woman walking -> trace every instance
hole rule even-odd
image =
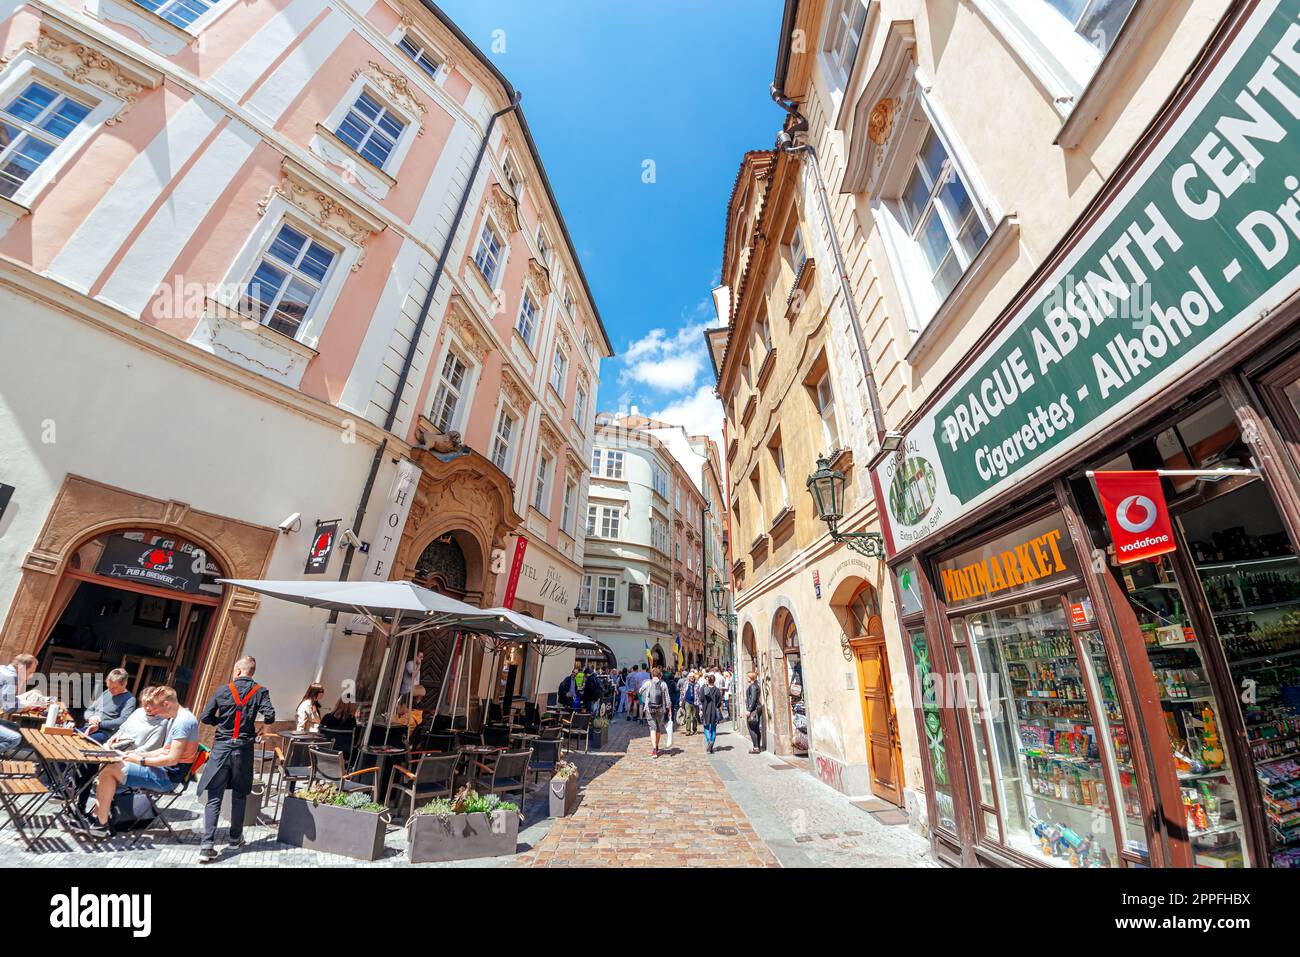
[[[722,701],[722,694],[716,683],[716,678],[714,674],[707,674],[706,679],[706,685],[700,694],[699,707],[701,723],[703,724],[707,753],[713,753],[716,736],[716,728],[721,717]]]

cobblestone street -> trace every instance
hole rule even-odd
[[[675,737],[674,747],[657,759],[650,756],[646,725],[620,718],[612,723],[603,751],[569,755],[582,770],[581,802],[569,818],[548,818],[545,787],[530,796],[516,856],[436,865],[411,865],[406,861],[406,830],[395,823],[387,832],[385,856],[370,864],[277,843],[273,821],[245,829],[249,844],[239,851],[226,851],[209,867],[254,866],[439,867],[692,866],[773,867],[825,866],[850,867],[934,866],[926,842],[904,825],[886,825],[807,773],[768,754],[749,755],[747,738],[720,728],[716,753],[705,754],[703,734]],[[126,837],[95,843],[76,838],[56,825],[41,841],[36,852],[26,850],[11,826],[0,831],[0,867],[119,867],[142,868],[198,866],[198,833],[200,810],[192,790],[166,815],[181,839],[152,835],[132,847]]]

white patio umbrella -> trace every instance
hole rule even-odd
[[[503,619],[503,623],[508,623],[530,636],[539,661],[535,670],[534,699],[538,696],[543,660],[566,648],[600,648],[600,644],[587,637],[557,625],[502,607],[485,610]]]
[[[484,634],[520,636],[526,632],[495,610],[481,609],[407,581],[278,581],[219,579],[221,584],[230,584],[286,601],[335,612],[351,612],[367,619],[388,638],[410,638],[420,633],[442,628],[452,628]],[[379,703],[392,650],[391,642],[386,645],[374,698]],[[364,742],[369,742],[376,709],[372,704],[367,719]],[[404,643],[403,658],[408,650]]]

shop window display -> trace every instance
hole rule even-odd
[[[934,796],[939,825],[955,833],[956,827],[950,768],[949,768],[940,708],[942,689],[942,676],[932,669],[929,648],[922,627],[908,631],[919,693],[914,696],[921,704],[927,749],[932,772]]]
[[[972,725],[982,786],[991,777],[1000,813],[1001,841],[1009,848],[1054,866],[1110,867],[1119,854],[1110,811],[1116,751],[1123,756],[1127,741],[1109,681],[1109,666],[1101,673],[1079,660],[1061,599],[1053,597],[969,615],[953,622],[956,641],[966,637],[972,654],[957,653],[963,668],[978,680],[979,709],[968,709]],[[1089,646],[1089,658],[1106,658],[1098,640]],[[1130,843],[1128,850],[1138,854],[1140,844]],[[1132,827],[1139,832],[1143,823],[1137,818]]]

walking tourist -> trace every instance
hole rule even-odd
[[[615,676],[616,693],[615,700],[615,716],[626,708],[628,703],[626,698],[627,688],[628,669],[624,666]]]
[[[108,825],[113,798],[117,790],[124,787],[165,793],[171,791],[186,775],[198,752],[199,722],[192,712],[180,705],[175,688],[161,685],[156,694],[158,713],[170,722],[164,741],[157,749],[146,751],[135,750],[126,754],[122,760],[105,766],[99,773],[96,783],[96,800],[95,817],[98,824],[89,829],[90,837],[105,838],[111,835]]]
[[[703,725],[707,753],[713,753],[716,736],[716,728],[721,717],[722,701],[722,693],[716,684],[716,675],[708,674],[705,679],[706,683],[700,695],[700,720]]]
[[[640,691],[644,682],[645,672],[642,672],[639,664],[633,666],[632,671],[628,674],[626,686],[628,720],[637,720],[641,719]]]
[[[683,726],[684,733],[689,736],[693,736],[696,732],[696,722],[698,711],[698,697],[699,691],[697,674],[693,671],[683,678],[683,686],[681,694],[682,704]]]
[[[215,727],[213,747],[198,787],[199,794],[206,793],[199,858],[201,864],[216,860],[215,837],[224,794],[228,789],[231,793],[228,847],[237,848],[245,844],[242,833],[247,797],[253,786],[254,745],[257,737],[256,719],[259,715],[267,724],[275,722],[275,713],[268,690],[253,680],[257,662],[250,655],[236,661],[230,684],[217,690],[202,713],[201,722]]]
[[[756,672],[751,671],[748,675],[748,682],[745,693],[745,704],[747,715],[747,725],[752,744],[749,754],[757,754],[761,752],[763,706],[762,702],[761,689]]]
[[[671,695],[668,684],[662,677],[662,671],[658,666],[651,671],[651,676],[642,686],[640,697],[645,709],[650,730],[653,757],[658,758],[660,751],[661,735],[663,734],[671,703]]]

